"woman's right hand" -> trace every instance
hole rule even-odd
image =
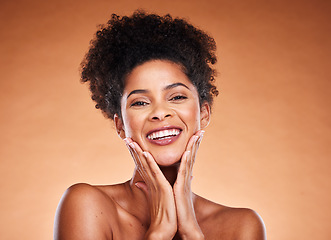
[[[139,145],[130,138],[126,138],[125,141],[128,148],[134,160],[138,172],[142,177],[144,182],[137,182],[136,186],[143,191],[148,201],[150,210],[151,220],[150,226],[145,236],[145,239],[173,239],[177,231],[177,219],[175,202],[172,187],[163,174],[159,167],[150,153],[143,151]]]

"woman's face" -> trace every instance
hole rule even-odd
[[[115,122],[118,133],[122,138],[129,137],[140,145],[143,150],[151,153],[158,164],[162,166],[169,166],[178,162],[182,155],[191,136],[201,128],[205,127],[208,124],[210,112],[208,103],[204,103],[200,109],[198,92],[182,70],[180,66],[169,61],[159,60],[153,60],[145,63],[133,69],[126,79],[121,104],[122,120],[115,115]]]

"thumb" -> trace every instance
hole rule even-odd
[[[147,185],[146,186],[145,182],[138,181],[140,182],[136,182],[135,185],[137,188],[143,191],[147,199],[149,197],[149,193]]]

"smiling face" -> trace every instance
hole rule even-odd
[[[163,60],[153,60],[145,63],[133,69],[126,79],[123,94],[121,101],[121,120],[116,114],[114,119],[118,133],[122,138],[129,137],[134,141],[138,143],[143,150],[151,153],[158,164],[162,166],[169,166],[178,162],[182,155],[191,136],[200,129],[208,125],[210,113],[208,102],[200,106],[198,93],[195,87],[191,82],[178,64]]]

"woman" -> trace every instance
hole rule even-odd
[[[216,63],[214,39],[181,19],[172,19],[169,15],[162,17],[137,11],[130,17],[121,17],[113,15],[108,24],[98,31],[89,51],[82,65],[82,82],[89,82],[93,100],[97,102],[96,107],[102,110],[106,117],[113,119],[119,136],[124,140],[136,165],[132,178],[125,183],[106,186],[91,186],[87,184],[76,184],[68,189],[60,202],[55,221],[55,239],[238,239],[265,239],[264,226],[259,216],[252,210],[226,207],[207,200],[191,192],[192,171],[197,151],[203,135],[203,129],[208,126],[213,98],[218,92],[213,84],[215,72],[211,66]]]

